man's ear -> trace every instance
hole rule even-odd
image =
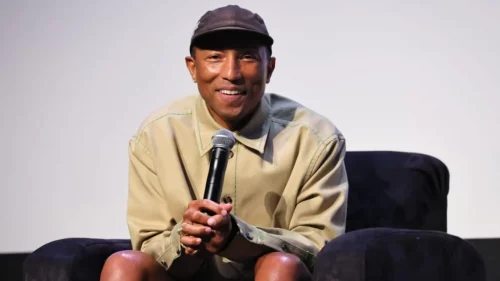
[[[186,56],[185,59],[186,66],[188,70],[190,73],[192,79],[195,84],[196,82],[196,71],[195,58],[191,56]]]
[[[276,58],[274,57],[272,57],[268,60],[267,71],[266,83],[269,83],[272,75],[274,71],[276,62]]]

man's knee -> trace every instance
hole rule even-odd
[[[147,254],[139,251],[126,250],[114,253],[107,259],[101,273],[101,280],[141,280],[148,279],[149,276],[160,274],[163,269],[154,259],[154,258]]]
[[[311,275],[309,271],[303,262],[296,256],[291,254],[280,252],[274,252],[263,256],[257,261],[255,268],[256,277],[258,278],[259,276],[264,277],[269,280],[309,280]]]
[[[156,262],[151,256],[145,253],[139,251],[125,250],[126,251],[121,251],[113,254],[106,260],[105,265],[111,267],[119,269],[120,268],[131,268],[138,269],[154,267]]]

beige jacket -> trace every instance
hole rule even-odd
[[[283,251],[297,255],[312,269],[316,255],[326,242],[345,232],[348,184],[344,163],[345,139],[332,123],[318,114],[286,98],[273,94],[265,94],[258,111],[246,127],[234,134],[237,141],[227,166],[222,193],[222,200],[233,203],[232,215],[237,222],[239,233],[218,257],[226,262],[251,263],[262,254],[272,251]],[[189,278],[204,261],[200,258],[184,255],[180,243],[179,230],[185,209],[190,201],[203,198],[205,183],[210,163],[211,137],[221,126],[213,120],[201,96],[195,95],[178,100],[150,115],[130,141],[129,152],[130,159],[129,190],[127,217],[133,248],[151,254],[174,276],[180,279]],[[186,265],[192,270],[186,272]]]

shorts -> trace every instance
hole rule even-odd
[[[207,259],[205,263],[200,267],[192,281],[232,281],[236,280],[247,281],[254,281],[254,272],[255,262],[242,263],[234,262],[222,257],[218,256],[214,256],[211,258]]]

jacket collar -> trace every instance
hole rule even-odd
[[[270,126],[270,120],[269,116],[270,112],[270,106],[267,100],[263,96],[258,108],[250,120],[241,130],[231,132],[234,134],[236,141],[262,154],[264,150],[268,135]],[[202,156],[212,149],[212,137],[216,131],[223,128],[222,126],[215,121],[208,110],[206,103],[201,96],[198,96],[195,103],[194,113],[193,115],[195,128],[194,128],[197,140],[200,156]]]

